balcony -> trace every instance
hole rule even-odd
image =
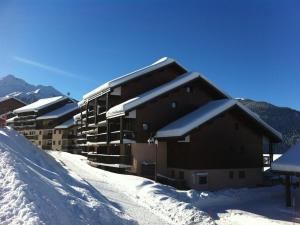
[[[77,138],[77,135],[71,134],[63,134],[62,137],[62,139],[73,139]]]
[[[29,115],[23,116],[19,115],[16,119],[15,117],[15,121],[22,121],[26,120],[35,119],[36,117],[36,115]]]
[[[107,133],[101,133],[99,134],[87,135],[87,141],[92,142],[107,142]]]
[[[48,139],[52,139],[53,136],[52,133],[50,134],[45,134],[42,136],[44,140],[45,138],[47,140]]]
[[[34,135],[24,134],[25,137],[30,140],[38,140],[38,135]]]
[[[134,131],[127,130],[123,130],[123,139],[135,140],[135,136],[136,136]],[[120,131],[114,131],[110,133],[110,141],[115,141],[120,140]]]
[[[87,159],[93,162],[98,162],[106,164],[121,164],[130,165],[131,161],[130,156],[124,155],[116,155],[102,154],[92,153],[88,153],[87,157],[89,158]]]
[[[87,139],[86,141],[86,138],[78,138],[77,141],[77,145],[81,145],[86,143]]]

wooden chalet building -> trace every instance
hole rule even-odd
[[[70,151],[77,148],[75,147],[76,133],[74,126],[73,116],[78,112],[78,106],[76,102],[68,97],[59,96],[49,98],[41,99],[33,103],[15,110],[14,113],[16,116],[8,120],[8,124],[21,133],[39,147],[46,150],[61,150]],[[73,125],[69,124],[73,122]]]
[[[108,82],[83,96],[83,100],[79,104],[81,112],[74,117],[78,125],[78,146],[82,147],[82,153],[86,154],[91,165],[114,171],[131,173],[143,176],[154,176],[155,166],[158,173],[163,178],[185,181],[187,187],[213,189],[228,186],[248,186],[262,183],[263,149],[267,147],[271,154],[273,144],[281,141],[281,134],[276,131],[263,121],[255,114],[225,93],[197,72],[189,72],[173,59],[164,58],[151,65]],[[152,139],[156,139],[155,144],[147,143]]]
[[[3,118],[8,119],[12,117],[13,117],[13,110],[17,109],[26,105],[26,103],[22,101],[15,97],[11,96],[8,96],[0,98],[0,118]]]

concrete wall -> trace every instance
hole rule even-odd
[[[136,175],[141,175],[141,163],[144,161],[153,162],[154,164],[155,160],[155,153],[156,149],[154,144],[142,143],[135,143],[137,144],[132,144],[131,148],[131,152],[133,160],[133,163],[132,172],[138,174]],[[157,159],[158,173],[165,174],[167,173],[167,152],[166,143],[164,142],[159,142],[158,145],[158,152]]]
[[[58,150],[58,151],[62,150],[62,139],[63,133],[64,131],[60,129],[55,129],[54,131],[53,129],[52,144],[52,150]]]
[[[180,172],[184,174],[184,178],[186,185],[190,188],[201,190],[213,190],[230,187],[234,188],[239,187],[249,187],[258,185],[262,184],[263,178],[263,173],[262,168],[253,168],[231,169],[220,169],[198,170],[188,170],[173,168],[168,168],[167,176],[171,177],[173,173],[175,179],[180,179]],[[196,175],[197,173],[202,174],[207,173],[207,184],[200,184]],[[244,171],[246,177],[242,178],[239,178],[239,171]],[[230,171],[233,173],[233,177],[231,179],[229,175]]]

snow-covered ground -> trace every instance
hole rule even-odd
[[[240,189],[231,189],[214,192],[199,192],[194,190],[184,191],[180,191],[168,186],[159,184],[145,178],[129,175],[116,174],[91,167],[87,165],[85,157],[62,152],[58,152],[50,151],[49,153],[58,160],[62,162],[67,168],[82,177],[94,186],[98,190],[109,198],[111,195],[106,191],[107,187],[117,199],[114,200],[118,203],[120,194],[126,195],[134,202],[142,207],[148,208],[151,212],[171,224],[229,224],[233,225],[246,224],[253,224],[257,225],[262,224],[284,224],[288,225],[293,224],[300,223],[300,190],[296,191],[295,203],[298,209],[289,209],[285,207],[284,187],[280,186],[248,189],[246,188]],[[137,219],[139,223],[143,224],[138,217]],[[149,219],[151,222],[151,215]]]
[[[216,224],[208,214],[189,204],[189,199],[185,199],[185,201],[181,201],[182,194],[174,188],[156,183],[151,180],[136,176],[128,175],[124,175],[113,173],[95,168],[88,165],[84,156],[69,154],[69,153],[54,151],[48,151],[49,153],[64,165],[71,171],[77,174],[96,188],[101,193],[116,204],[122,207],[125,212],[138,221],[139,224],[212,224]]]
[[[216,192],[180,191],[168,186],[156,183],[148,179],[136,176],[116,174],[91,167],[86,163],[86,157],[63,152],[51,151],[47,153],[34,146],[25,138],[9,128],[2,128],[0,132],[0,224],[75,224],[152,224],[223,224],[227,225],[252,224],[282,224],[287,225],[300,223],[300,189],[294,192],[296,208],[290,209],[285,207],[284,188],[280,186],[248,189],[229,189]]]
[[[109,201],[105,196],[101,195],[95,188],[75,174],[63,167],[48,154],[34,146],[24,137],[13,130],[8,128],[0,128],[0,225],[17,224],[46,224],[53,225],[100,224],[106,225],[109,224],[136,224],[130,217],[126,215]]]

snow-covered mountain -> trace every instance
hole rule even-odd
[[[40,99],[43,98],[53,97],[63,95],[63,94],[51,86],[37,85],[33,85],[28,83],[22,79],[16,77],[12,75],[8,75],[1,78],[0,79],[0,97],[9,96],[13,96],[27,103],[31,103]]]
[[[238,99],[246,106],[256,113],[265,121],[273,127],[282,133],[283,137],[283,142],[278,145],[277,149],[275,149],[276,153],[283,153],[289,148],[296,143],[300,141],[300,112],[296,110],[286,107],[279,107],[266,102],[261,102],[248,99]]]

